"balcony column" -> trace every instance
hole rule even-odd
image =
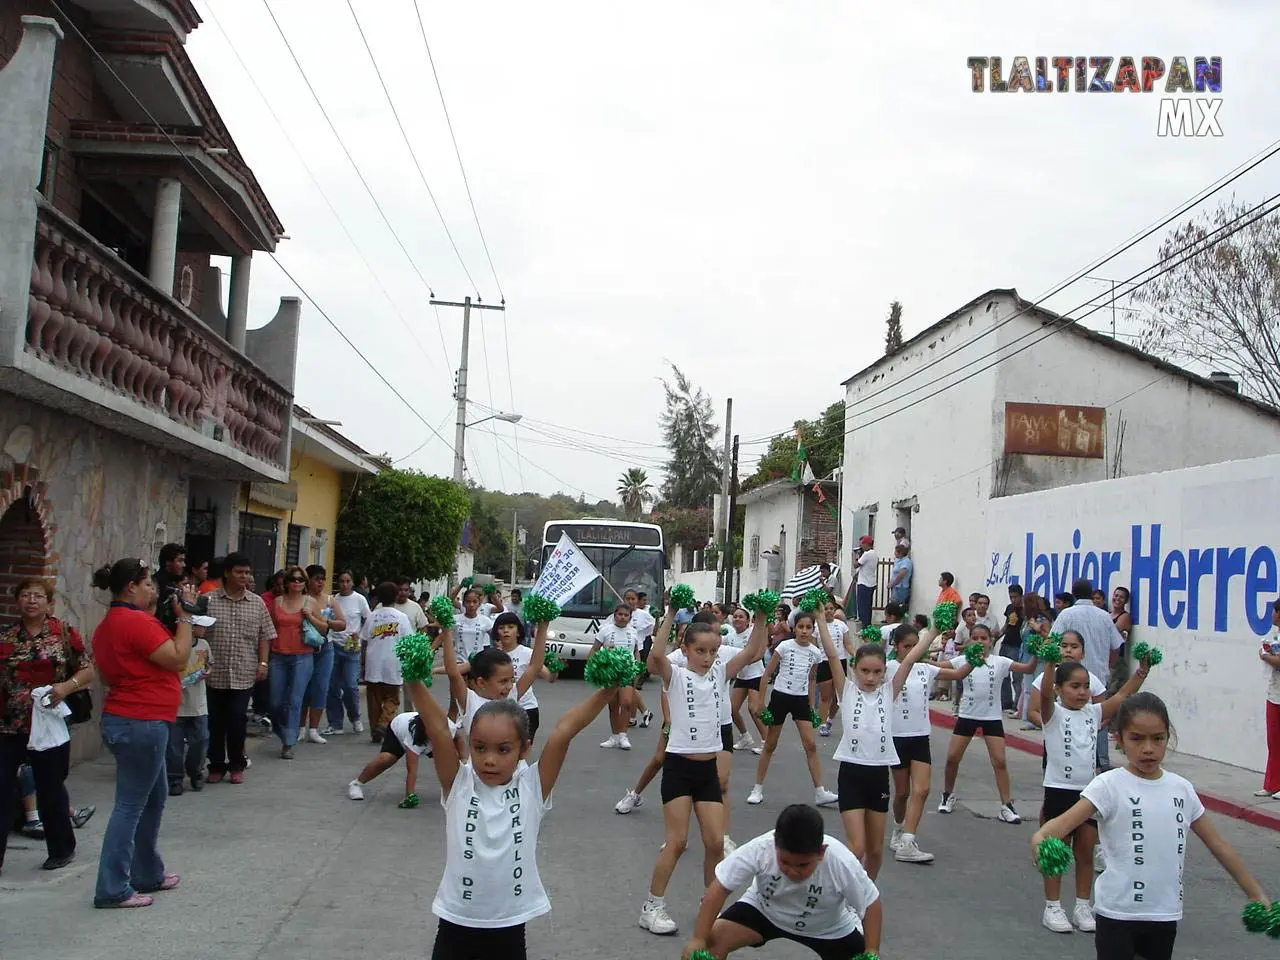
[[[178,230],[181,207],[182,186],[179,180],[168,178],[160,178],[157,183],[153,217],[149,267],[149,278],[153,285],[172,297],[174,286],[176,263]]]
[[[0,183],[0,365],[11,365],[23,349],[29,310],[28,298],[33,267],[35,227],[37,218],[36,192],[43,159],[50,93],[57,45],[64,35],[55,19],[24,15],[22,40],[11,59],[0,71]]]
[[[230,291],[226,337],[231,346],[243,353],[245,348],[252,254],[233,257],[231,266],[230,279]]]

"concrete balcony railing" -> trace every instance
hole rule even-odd
[[[287,392],[178,303],[163,294],[71,220],[43,201],[38,209],[24,353],[167,419],[178,428],[166,430],[176,440],[194,443],[206,459],[224,444],[266,466],[268,475],[287,471],[288,427],[292,400]]]

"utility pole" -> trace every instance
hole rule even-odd
[[[724,576],[724,603],[733,602],[733,540],[731,530],[733,514],[736,507],[738,477],[739,435],[734,435],[732,441],[731,466],[731,476],[728,492],[728,519],[725,525],[725,547],[722,557]]]
[[[724,451],[722,461],[722,472],[720,510],[716,520],[716,525],[722,560],[727,555],[730,536],[729,530],[731,515],[729,511],[730,483],[731,431],[733,400],[729,398],[726,402],[726,415],[724,431]],[[727,573],[722,579],[724,589],[723,602],[729,602],[728,581]],[[722,571],[729,568],[722,564]]]
[[[471,309],[505,311],[505,304],[489,305],[478,301],[473,303],[471,296],[466,296],[463,302],[444,301],[432,298],[428,301],[430,305],[463,308],[462,347],[454,395],[457,405],[455,431],[453,479],[456,483],[463,484],[465,480],[465,442],[469,337]]]

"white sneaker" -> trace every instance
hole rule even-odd
[[[1093,866],[1095,873],[1101,873],[1105,871],[1106,867],[1105,855],[1101,846],[1096,846],[1093,853]]]
[[[308,728],[306,732],[306,739],[310,742],[320,744],[325,744],[327,741],[316,728]]]
[[[901,840],[895,852],[895,860],[899,862],[914,863],[931,863],[935,858],[933,854],[920,850],[913,838]]]
[[[838,795],[820,786],[815,789],[815,804],[819,806],[825,806],[837,803],[838,799]]]
[[[893,829],[889,842],[889,849],[896,851],[899,847],[903,834],[902,830],[900,826],[895,825]]]
[[[642,728],[648,728],[652,722],[653,716],[652,711],[646,710],[640,716],[638,725]]]
[[[348,785],[347,795],[349,799],[355,801],[364,800],[364,795],[362,786],[358,780],[354,779]]]
[[[737,848],[737,844],[732,840],[730,836],[726,834],[723,839],[723,853],[726,858],[735,852]]]
[[[1072,933],[1074,928],[1059,903],[1046,904],[1042,917],[1042,925],[1050,931],[1058,933]]]
[[[733,747],[734,751],[749,750],[755,742],[749,733],[743,733],[734,742]]]
[[[759,743],[752,746],[749,748],[754,755],[759,756],[763,753],[763,743]]]
[[[365,726],[363,720],[355,720],[353,726],[353,731],[358,734],[365,732]]]
[[[944,792],[937,808],[937,812],[941,814],[950,814],[954,811],[955,803],[954,793],[946,793]]]
[[[632,745],[627,734],[623,733],[618,736],[618,741],[617,745],[619,749],[628,751],[632,749]]]
[[[642,909],[639,920],[639,926],[654,934],[663,936],[672,935],[677,931],[678,926],[668,913],[664,905],[652,905],[647,902]]]
[[[1022,822],[1022,818],[1014,809],[1012,803],[1002,804],[999,811],[998,818],[1003,822],[1013,824],[1018,824]]]
[[[323,729],[319,731],[320,735],[325,737],[332,736],[337,736],[344,735],[345,730],[341,728],[335,728],[330,725],[326,725]]]
[[[619,739],[617,735],[611,735],[607,740],[600,743],[599,746],[606,749],[613,749],[619,747]]]
[[[622,799],[615,806],[615,812],[619,814],[626,814],[643,805],[643,797],[634,791],[629,789]]]
[[[762,803],[764,796],[762,785],[756,783],[750,791],[746,800],[747,804],[756,805]]]
[[[1096,924],[1095,917],[1091,905],[1086,901],[1077,901],[1073,910],[1072,917],[1073,924],[1082,932],[1095,932]]]

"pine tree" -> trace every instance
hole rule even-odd
[[[889,315],[887,319],[886,346],[886,355],[894,353],[900,349],[903,341],[901,318],[902,314],[902,306],[900,302],[895,300],[891,304]]]
[[[661,490],[665,503],[675,507],[696,508],[708,505],[713,495],[719,491],[722,471],[721,455],[716,448],[717,427],[714,423],[711,399],[699,388],[693,385],[675,365],[671,363],[672,381],[664,380],[665,408],[659,419],[670,457],[665,467],[665,477]]]

